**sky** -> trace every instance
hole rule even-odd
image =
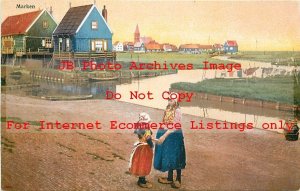
[[[237,40],[240,50],[277,51],[300,51],[300,1],[186,1],[159,1],[145,0],[141,1],[123,0],[96,0],[96,5],[100,11],[105,4],[108,11],[108,23],[113,32],[113,41],[133,41],[133,34],[138,23],[141,36],[150,36],[160,43],[171,43],[177,45],[188,43],[208,44],[219,43],[223,43],[227,40]],[[77,6],[94,3],[94,0],[1,0],[1,17],[2,21],[8,16],[32,11],[45,8],[48,9],[52,6],[54,19],[59,23],[69,8],[69,2],[71,2],[71,6]],[[22,4],[35,5],[36,9],[20,9],[16,8],[16,4]]]

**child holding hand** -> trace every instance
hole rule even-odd
[[[135,143],[134,148],[131,154],[129,166],[129,172],[133,175],[138,176],[138,181],[137,183],[140,187],[145,188],[152,188],[152,184],[148,181],[146,180],[145,176],[149,175],[152,167],[153,152],[152,131],[148,128],[147,123],[148,125],[150,121],[150,117],[147,113],[143,112],[139,114],[139,120],[137,124],[137,129],[133,132],[137,135],[139,140]]]

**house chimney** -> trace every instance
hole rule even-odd
[[[50,15],[54,15],[53,14],[52,6],[50,6],[50,12],[49,10]]]
[[[94,0],[94,5],[96,5],[96,0]]]
[[[107,10],[105,4],[102,11],[102,16],[103,16],[106,22],[107,22]]]
[[[71,8],[71,2],[69,2],[69,8]]]

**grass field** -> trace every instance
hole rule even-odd
[[[186,64],[191,63],[194,65],[193,69],[198,69],[203,67],[203,61],[207,61],[215,63],[228,63],[228,61],[221,61],[210,57],[212,56],[208,54],[191,54],[171,53],[131,53],[125,52],[127,53],[117,53],[117,61],[126,62],[130,62],[132,61],[146,63],[151,63],[155,61],[162,63],[166,61],[167,64],[174,63],[181,63]]]
[[[250,60],[255,61],[270,62],[273,64],[278,63],[276,64],[283,65],[295,65],[300,66],[300,52],[298,51],[243,51],[239,53],[240,54],[229,56],[232,58],[237,59]]]
[[[271,78],[259,79],[211,79],[196,83],[189,83],[181,82],[172,84],[170,88],[188,91],[203,92],[209,93],[217,95],[230,96],[241,98],[255,99],[260,100],[279,102],[300,105],[300,85],[295,83],[294,77],[269,77]]]

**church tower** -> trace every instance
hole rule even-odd
[[[138,25],[137,24],[136,29],[134,33],[134,43],[141,41],[140,40],[140,34]]]

